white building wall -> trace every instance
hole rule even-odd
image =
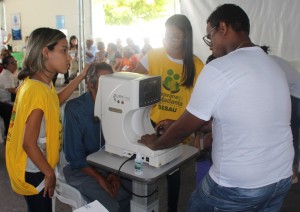
[[[16,41],[12,40],[10,43],[13,47],[25,44],[24,43],[24,38],[28,35],[35,29],[41,27],[45,27],[56,28],[56,15],[65,15],[65,27],[67,31],[68,36],[74,35],[79,36],[78,29],[79,24],[78,19],[78,0],[5,0],[6,18],[6,30],[11,33],[11,15],[16,13],[20,13],[21,21],[21,29],[23,41]],[[90,4],[90,0],[83,0],[84,6],[84,14],[85,34],[88,35],[92,34],[91,29],[91,21]]]

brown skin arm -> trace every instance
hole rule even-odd
[[[198,148],[199,150],[201,147],[200,143],[201,137],[201,133],[198,129],[198,131],[194,132],[195,136],[194,143],[194,147]]]
[[[90,58],[92,58],[94,55],[92,53],[88,52],[86,52],[86,55]]]
[[[122,59],[117,59],[115,65],[114,63],[113,70],[116,72],[120,72],[122,67],[121,68]]]
[[[6,45],[10,40],[12,36],[11,33],[8,33],[6,41],[3,42],[4,45]]]
[[[110,174],[106,180],[99,172],[97,172],[93,167],[89,166],[88,167],[82,168],[81,171],[90,176],[96,181],[99,185],[100,186],[114,198],[117,193],[118,189],[113,185],[112,184],[109,178]]]
[[[111,173],[112,174],[109,174],[107,179],[110,183],[112,185],[112,189],[113,189],[114,196],[116,195],[119,189],[121,184],[119,179],[118,176],[115,175]]]
[[[210,121],[205,125],[201,128],[201,132],[206,133],[210,133],[212,130],[212,119],[210,119]]]
[[[133,72],[143,74],[148,74],[148,72],[146,68],[139,62],[138,62],[135,68],[136,69],[134,69],[130,72]]]
[[[140,140],[138,142],[145,145],[149,148],[153,150],[158,150],[168,148],[174,146],[178,144],[186,137],[192,133],[198,130],[204,125],[208,122],[203,120],[202,120],[193,115],[186,110],[177,121],[170,125],[165,133],[158,137],[158,136],[154,134],[150,135],[146,135],[142,136]]]
[[[203,137],[203,144],[204,144],[203,148],[206,148],[210,146],[212,142],[212,119],[205,124],[205,126],[204,124],[200,130],[196,132],[195,140],[194,141],[194,146],[199,149],[200,149],[200,138]]]
[[[11,93],[16,93],[17,92],[17,88],[7,88],[6,90]]]
[[[77,87],[80,83],[85,77],[87,73],[87,71],[90,65],[88,64],[87,64],[79,75],[66,86],[61,90],[59,91],[58,96],[60,104],[61,105],[70,97],[73,92]]]
[[[32,161],[39,169],[45,176],[45,186],[43,195],[44,197],[48,194],[49,198],[53,196],[56,183],[56,177],[54,171],[47,161],[45,157],[39,148],[37,144],[38,136],[39,136],[40,128],[43,116],[43,111],[39,109],[34,109],[29,116],[25,125],[24,135],[23,140],[23,148],[28,156]]]

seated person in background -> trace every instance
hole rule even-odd
[[[111,66],[103,62],[101,63],[95,63],[90,66],[86,77],[87,89],[88,91],[79,97],[71,100],[66,104],[65,109],[63,133],[63,148],[66,158],[69,163],[63,170],[67,183],[79,190],[80,192],[88,203],[97,200],[106,207],[108,211],[112,212],[123,211],[130,211],[130,202],[131,196],[120,187],[120,179],[115,175],[106,171],[90,166],[86,160],[87,156],[97,151],[104,146],[105,141],[101,131],[101,125],[100,121],[94,118],[94,107],[96,95],[98,88],[98,80],[101,75],[111,74],[113,72]],[[121,179],[122,184],[129,188],[131,186],[129,181]]]
[[[142,48],[140,58],[141,58],[147,54],[149,50],[150,51],[152,49],[152,45],[151,47],[149,38],[144,38],[144,46]]]
[[[10,51],[6,49],[2,49],[0,55],[0,63],[1,61],[0,66],[0,73],[1,73],[3,69],[3,65],[2,62],[4,57],[11,56],[11,52]]]
[[[120,63],[116,65],[118,66],[114,68],[116,69],[115,70],[120,72],[121,71],[125,71],[129,72],[136,68],[137,64],[139,60],[138,56],[134,54],[134,53],[130,46],[129,48],[128,46],[123,49],[123,56]]]
[[[121,52],[123,48],[122,41],[120,38],[117,38],[116,41],[117,51]]]
[[[78,40],[76,36],[74,35],[72,35],[69,40],[69,53],[72,58],[71,63],[70,61],[69,76],[69,80],[73,80],[77,75],[78,71],[78,56],[77,58],[78,50]]]
[[[139,46],[133,42],[135,41],[132,40],[132,38],[127,38],[126,40],[127,46],[132,48],[134,54],[140,54],[141,51]]]
[[[13,102],[15,98],[16,90],[17,92],[18,81],[17,77],[14,74],[17,69],[17,62],[14,58],[13,56],[8,56],[4,58],[3,59],[2,63],[4,68],[0,75],[0,101],[5,102]]]
[[[96,46],[92,44],[94,43],[94,42],[92,37],[88,37],[86,40],[86,47],[85,51],[86,49],[85,56],[85,63],[88,64],[92,63],[95,59],[95,56],[97,52],[98,51]]]
[[[106,63],[110,64],[113,68],[114,72],[116,70],[115,67],[117,67],[119,64],[121,60],[122,56],[122,55],[117,49],[117,45],[113,43],[109,43],[107,47],[107,56]]]
[[[105,46],[104,42],[101,41],[97,43],[97,47],[98,51],[96,54],[94,63],[95,62],[97,63],[104,62],[106,61],[107,53],[105,50]]]

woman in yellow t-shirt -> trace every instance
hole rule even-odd
[[[61,144],[61,136],[62,128],[59,110],[60,105],[69,97],[84,77],[85,78],[87,67],[69,84],[65,87],[57,94],[54,86],[51,80],[55,74],[59,73],[63,74],[67,72],[70,64],[71,58],[68,52],[68,43],[65,35],[61,31],[49,28],[38,28],[32,32],[29,37],[22,69],[18,76],[19,80],[23,80],[18,89],[16,99],[13,108],[6,144],[6,164],[12,187],[15,192],[24,196],[28,207],[28,211],[34,212],[37,211],[52,212],[51,199],[53,195],[56,183],[56,179],[54,169],[59,159],[59,152]]]
[[[154,49],[150,50],[140,61],[134,71],[135,72],[152,75],[158,75],[162,77],[162,90],[161,101],[155,105],[153,107],[151,111],[151,119],[154,124],[155,125],[164,120],[177,120],[185,110],[191,95],[195,82],[203,67],[203,64],[201,60],[193,54],[193,46],[192,27],[190,22],[186,16],[177,14],[170,17],[165,23],[166,31],[165,29],[164,48]],[[168,211],[176,212],[179,192],[180,172],[176,172],[168,176]]]

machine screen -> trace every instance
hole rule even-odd
[[[140,107],[151,105],[160,101],[161,91],[161,78],[159,77],[153,77],[155,78],[151,78],[140,81],[140,93],[139,91],[140,97]]]

